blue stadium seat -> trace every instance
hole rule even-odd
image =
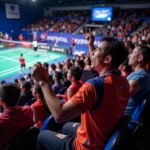
[[[43,123],[42,127],[41,127],[40,131],[43,131],[48,129],[48,124],[49,126],[50,120],[51,120],[53,116],[51,115],[48,117],[47,117]]]
[[[57,132],[58,131],[63,127],[64,123],[57,123],[52,115],[50,115],[50,116],[46,118],[40,130],[40,132],[44,131],[45,130],[51,130]]]
[[[36,150],[37,137],[38,137],[39,132],[40,132],[38,128],[34,127],[32,127],[19,134],[14,138],[12,140],[7,146],[6,149],[9,150],[25,150],[29,149]]]
[[[123,150],[124,144],[127,139],[127,132],[128,134],[127,129],[129,128],[127,128],[129,120],[130,120],[130,117],[128,116],[124,116],[119,122],[116,127],[113,133],[107,143],[104,148],[104,150]]]
[[[142,126],[143,126],[143,122],[145,117],[148,115],[148,111],[150,110],[150,94],[148,93],[146,97],[147,98],[142,99],[140,104],[138,105],[136,109],[132,115],[130,123],[128,124],[128,128],[133,131],[133,135],[141,125]]]

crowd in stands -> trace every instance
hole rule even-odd
[[[38,22],[34,24],[29,25],[25,28],[22,29],[25,31],[45,31],[49,29],[53,24],[54,26],[55,20],[56,19],[43,19]]]
[[[67,33],[71,33],[81,26],[83,23],[83,17],[79,18],[81,19],[68,19],[66,20],[62,19],[58,21],[56,26],[52,28],[49,29],[50,32],[60,32]]]

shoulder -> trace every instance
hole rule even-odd
[[[136,71],[130,74],[127,78],[128,81],[133,80],[137,80],[138,81],[142,79],[145,79],[149,77],[148,72],[145,70],[141,71]]]

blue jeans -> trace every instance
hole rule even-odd
[[[62,134],[47,130],[41,132],[38,137],[38,142],[37,149],[40,150],[75,150],[74,145],[74,140],[76,137],[76,131],[77,129],[80,125],[80,123],[69,122],[64,125],[62,130]]]

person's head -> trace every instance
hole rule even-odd
[[[21,57],[23,57],[23,54],[20,54]]]
[[[129,64],[132,68],[136,68],[135,67],[140,65],[141,67],[145,67],[146,65],[150,60],[150,48],[148,46],[144,45],[137,45],[133,51],[129,56]]]
[[[85,66],[84,60],[79,60],[75,62],[75,66],[76,66],[83,70]]]
[[[7,83],[3,85],[0,87],[0,106],[1,104],[4,108],[5,104],[7,107],[11,107],[16,106],[18,102],[20,97],[20,93],[21,91],[18,85],[14,83]]]
[[[5,84],[6,82],[7,81],[3,80],[1,81],[1,85]]]
[[[29,78],[33,77],[31,75],[31,73],[28,73],[27,77],[28,75],[28,79]]]
[[[21,88],[22,91],[26,92],[30,90],[31,90],[32,86],[30,82],[26,81],[22,83]]]
[[[24,77],[20,77],[19,80],[19,84],[21,85],[25,80],[25,78]]]
[[[140,40],[138,43],[138,44],[147,45],[147,41],[143,40]]]
[[[58,63],[58,69],[63,70],[63,65],[60,63]]]
[[[84,61],[85,65],[89,65],[90,66],[91,65],[91,61],[89,57],[86,57]]]
[[[118,69],[119,65],[127,58],[128,54],[127,50],[124,46],[123,42],[120,41],[112,37],[103,37],[100,42],[98,47],[91,53],[91,68],[95,70],[99,73],[103,70],[101,69],[107,68],[115,70]]]
[[[127,74],[128,74],[132,72],[132,69],[130,65],[129,64],[129,60],[127,59],[119,66],[119,70],[123,73],[123,72]]]
[[[80,68],[76,66],[72,66],[69,70],[67,76],[67,80],[72,81],[79,81],[81,77],[82,73],[82,72],[81,68]]]
[[[53,79],[54,81],[59,82],[63,79],[63,76],[61,72],[57,72],[57,70],[54,74]]]
[[[15,78],[14,81],[14,83],[19,84],[18,79],[19,78]]]
[[[34,85],[34,86],[32,90],[32,95],[38,99],[43,99],[44,97],[42,90],[39,84],[38,84]]]
[[[129,54],[132,53],[132,52],[134,48],[134,43],[133,45],[131,41],[127,41],[126,43],[125,41],[125,48],[128,50]]]
[[[44,64],[43,62],[43,67],[47,69],[49,68],[49,65],[46,61]]]
[[[55,64],[51,64],[51,70],[54,71],[56,70],[56,65]]]
[[[72,65],[70,62],[67,62],[65,65],[65,69],[68,70],[69,70]]]

